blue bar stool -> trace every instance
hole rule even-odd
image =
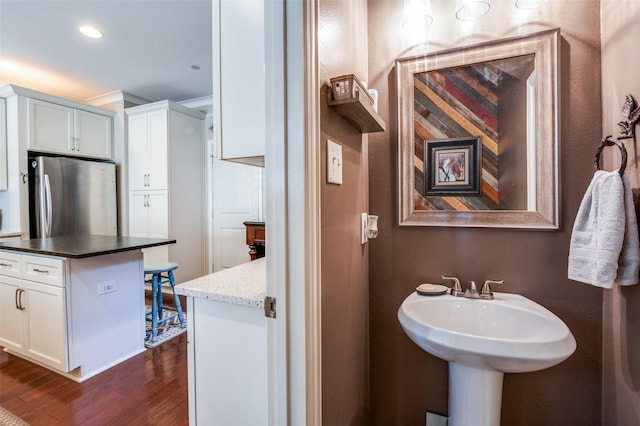
[[[178,263],[172,262],[159,262],[157,263],[146,263],[144,266],[145,282],[151,284],[152,290],[152,307],[151,311],[145,313],[146,317],[150,319],[152,324],[150,337],[152,342],[157,342],[158,326],[166,322],[171,320],[177,316],[180,322],[182,329],[186,327],[180,301],[178,296],[175,292],[175,283],[173,271],[179,267]],[[163,305],[162,285],[170,283],[175,303],[175,307],[168,307]],[[175,312],[172,314],[165,316],[164,310]],[[151,278],[146,277],[151,274]]]

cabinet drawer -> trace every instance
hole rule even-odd
[[[23,272],[22,277],[25,279],[48,284],[60,287],[64,287],[64,263],[63,259],[50,258],[34,256],[23,256]]]
[[[22,257],[18,254],[11,253],[5,252],[0,251],[0,275],[9,276],[19,278],[21,275],[21,261]]]

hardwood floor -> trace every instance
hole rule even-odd
[[[0,405],[33,426],[74,425],[160,425],[173,426],[188,425],[187,364],[186,332],[154,349],[148,349],[144,352],[82,383],[78,383],[15,356],[0,351]]]

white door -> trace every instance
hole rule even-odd
[[[262,221],[262,184],[263,168],[221,160],[212,156],[211,168],[212,168],[210,187],[212,191],[213,255],[212,271],[216,272],[249,261],[248,247],[246,241],[245,221]]]

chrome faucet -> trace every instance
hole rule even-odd
[[[480,298],[480,294],[478,291],[475,281],[470,281],[469,284],[468,288],[464,291],[463,297],[475,299],[479,299]]]
[[[503,284],[504,280],[486,280],[483,285],[480,292],[480,298],[487,300],[493,300],[494,298],[490,285],[495,284]]]
[[[482,286],[480,291],[478,291],[475,281],[470,281],[467,289],[463,291],[460,281],[457,277],[449,277],[441,275],[442,279],[453,281],[453,285],[450,290],[450,294],[457,297],[462,297],[474,299],[478,299],[493,300],[494,298],[493,293],[490,286],[493,284],[503,284],[504,280],[486,280]]]
[[[447,277],[441,274],[441,278],[447,280],[451,280],[453,281],[453,285],[450,290],[450,294],[454,296],[462,296],[464,295],[464,291],[462,289],[459,279],[456,277]]]

